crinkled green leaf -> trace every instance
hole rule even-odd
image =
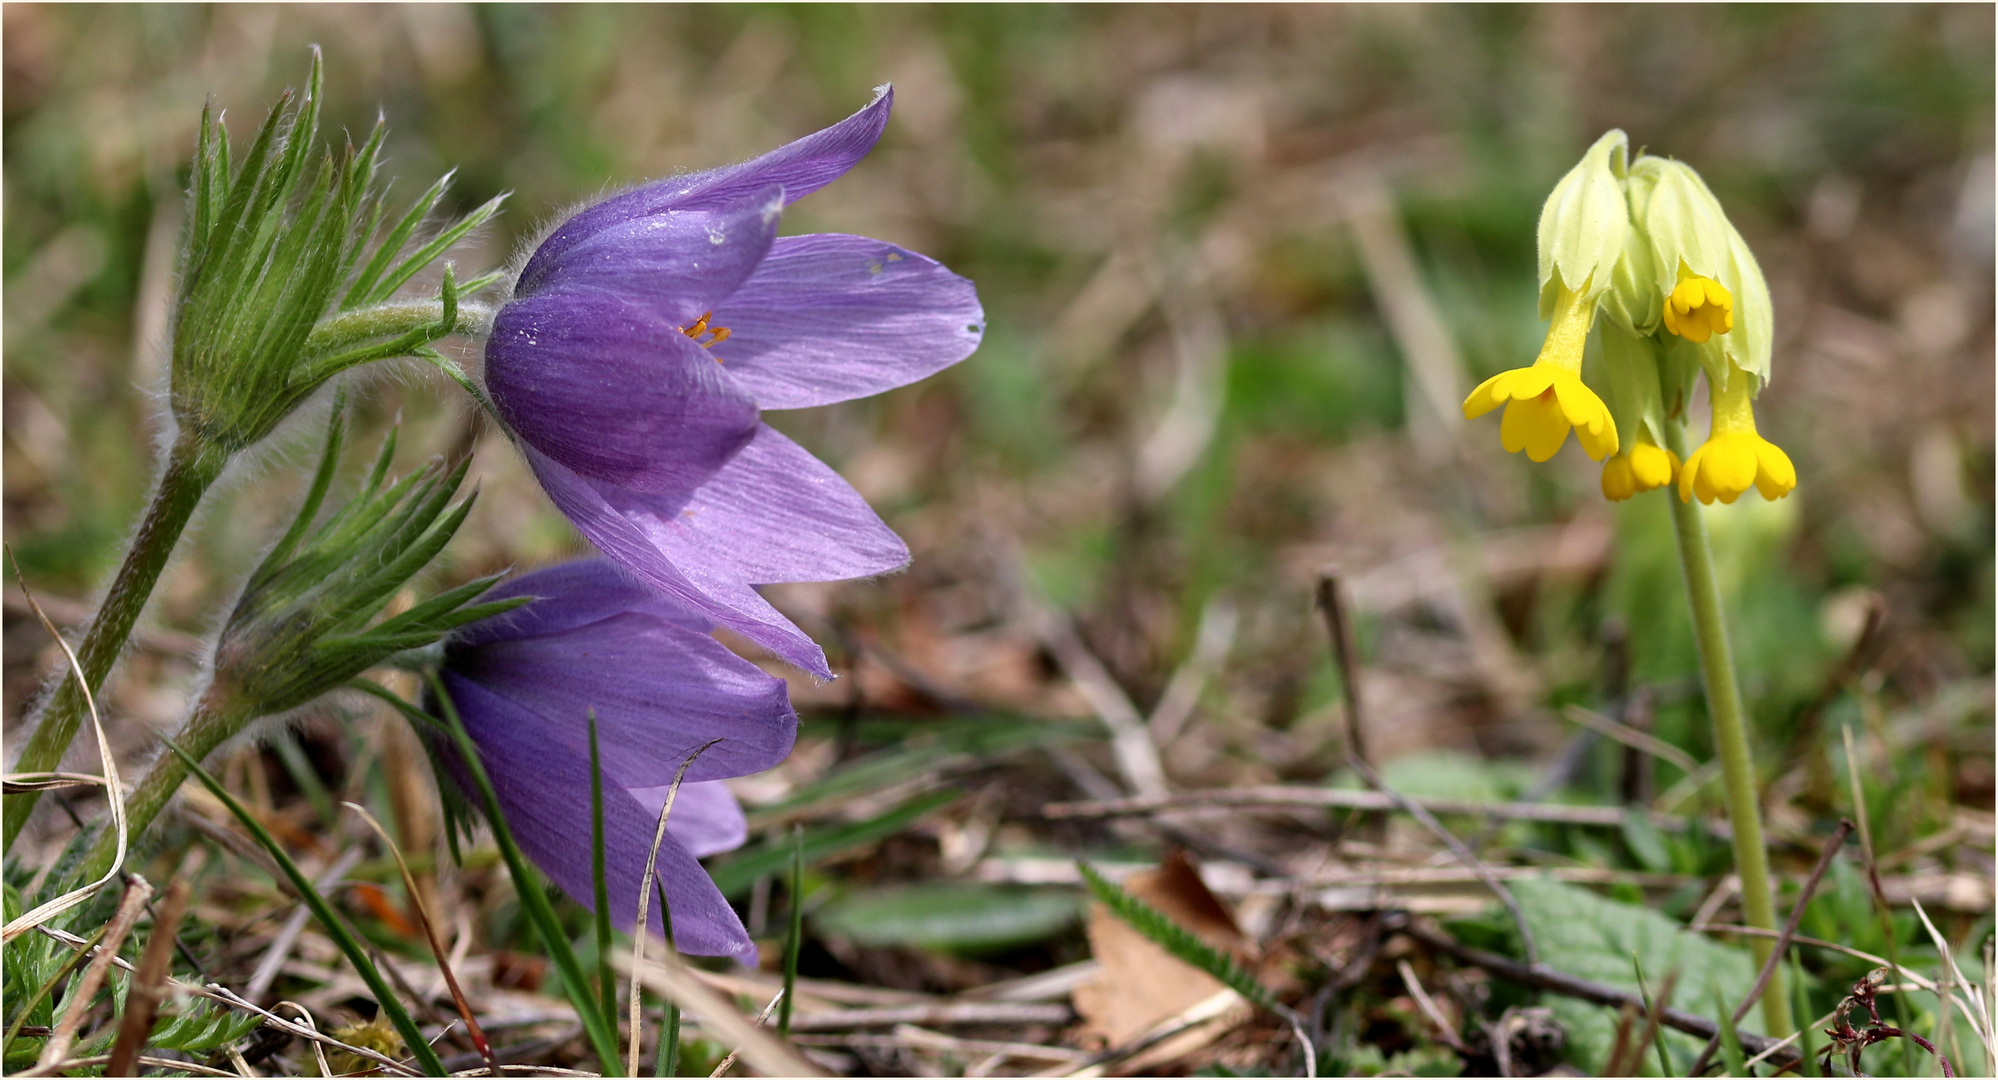
[[[1756,969],[1750,953],[1686,930],[1681,924],[1653,910],[1606,899],[1587,890],[1546,878],[1511,882],[1511,888],[1532,929],[1543,964],[1564,973],[1633,992],[1639,992],[1632,957],[1652,979],[1677,970],[1678,980],[1673,999],[1689,1009],[1701,1009],[1719,996],[1735,1003],[1744,998],[1753,984]],[[1614,1040],[1616,1011],[1555,994],[1545,999],[1567,1032],[1570,1060],[1593,1074],[1602,1070]],[[1702,1044],[1680,1033],[1661,1032],[1679,1067],[1688,1066]],[[1761,1031],[1756,1013],[1739,1025],[1742,1030]]]

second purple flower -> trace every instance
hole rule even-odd
[[[918,380],[969,355],[981,341],[985,319],[973,285],[933,260],[882,241],[842,234],[776,237],[781,209],[843,175],[874,146],[887,122],[893,94],[887,92],[846,120],[745,163],[650,183],[593,205],[560,224],[531,255],[487,342],[485,379],[493,403],[520,439],[529,464],[557,506],[605,555],[650,586],[822,678],[832,675],[820,647],[756,593],[755,585],[864,577],[898,569],[909,560],[905,545],[838,474],[759,419],[759,410],[809,407],[863,397]]]

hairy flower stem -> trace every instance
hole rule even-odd
[[[197,702],[189,718],[172,739],[196,761],[202,761],[218,747],[241,731],[255,716],[243,710],[222,704],[222,697],[212,689]],[[152,821],[161,813],[190,773],[183,758],[164,749],[126,803],[129,841],[135,845]],[[101,831],[81,865],[79,880],[93,880],[107,872],[115,855],[115,837],[109,830]]]
[[[1754,767],[1751,758],[1746,719],[1727,635],[1719,586],[1700,505],[1668,492],[1717,749],[1721,758],[1726,802],[1746,924],[1773,932],[1776,928]],[[1794,1031],[1788,1000],[1779,966],[1760,1002],[1767,1034],[1780,1038]],[[1684,459],[1687,445],[1682,424],[1665,424],[1669,447]],[[1765,963],[1773,944],[1768,938],[1756,937],[1750,940],[1758,965]]]
[[[205,492],[214,483],[228,460],[228,453],[183,431],[169,451],[165,469],[124,560],[78,648],[77,657],[92,694],[99,691],[146,604],[162,570]],[[73,669],[58,688],[13,769],[19,772],[45,772],[57,769],[89,709]],[[11,844],[35,807],[38,792],[4,796],[4,843]]]

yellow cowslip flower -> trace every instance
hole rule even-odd
[[[1734,327],[1733,296],[1715,279],[1688,274],[1673,290],[1664,306],[1662,315],[1665,328],[1695,344],[1703,344],[1716,334],[1726,334]]]
[[[1479,385],[1466,399],[1462,408],[1467,419],[1479,417],[1502,404],[1506,406],[1501,425],[1501,443],[1509,453],[1524,449],[1531,461],[1547,462],[1565,442],[1572,427],[1588,456],[1598,461],[1618,450],[1617,430],[1609,410],[1600,397],[1586,386],[1580,377],[1585,343],[1594,317],[1595,302],[1561,284],[1558,288],[1553,320],[1544,346],[1533,365],[1499,373]]]
[[[1610,501],[1621,501],[1643,492],[1666,486],[1678,476],[1680,460],[1668,450],[1652,444],[1641,437],[1627,452],[1611,456],[1604,464],[1601,476],[1601,491]]]
[[[1758,434],[1753,417],[1750,376],[1731,364],[1726,385],[1713,391],[1712,431],[1706,442],[1688,458],[1679,472],[1678,491],[1683,502],[1696,496],[1708,505],[1718,498],[1723,504],[1731,504],[1752,485],[1768,500],[1780,499],[1794,489],[1798,480],[1793,463],[1784,451]]]

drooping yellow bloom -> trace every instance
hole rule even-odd
[[[1628,452],[1615,454],[1604,463],[1601,479],[1601,488],[1605,497],[1613,501],[1621,501],[1643,492],[1666,486],[1677,477],[1681,464],[1678,458],[1668,450],[1644,441],[1641,435]]]
[[[1796,487],[1797,475],[1793,464],[1785,452],[1756,433],[1749,376],[1731,365],[1726,386],[1713,391],[1712,431],[1706,442],[1688,458],[1679,472],[1678,491],[1683,502],[1697,495],[1701,502],[1711,504],[1716,498],[1729,505],[1752,485],[1768,500],[1780,499]]]
[[[1663,308],[1663,324],[1667,330],[1697,344],[1705,343],[1715,334],[1726,334],[1734,327],[1733,298],[1727,289],[1714,279],[1690,274],[1677,284]]]
[[[1598,461],[1618,450],[1617,430],[1609,410],[1600,397],[1586,386],[1580,377],[1585,343],[1594,317],[1595,303],[1560,285],[1548,338],[1533,366],[1501,372],[1482,383],[1466,399],[1462,408],[1467,419],[1473,419],[1505,404],[1500,433],[1503,447],[1509,452],[1524,450],[1535,463],[1549,460],[1565,442],[1572,427],[1588,456]]]

